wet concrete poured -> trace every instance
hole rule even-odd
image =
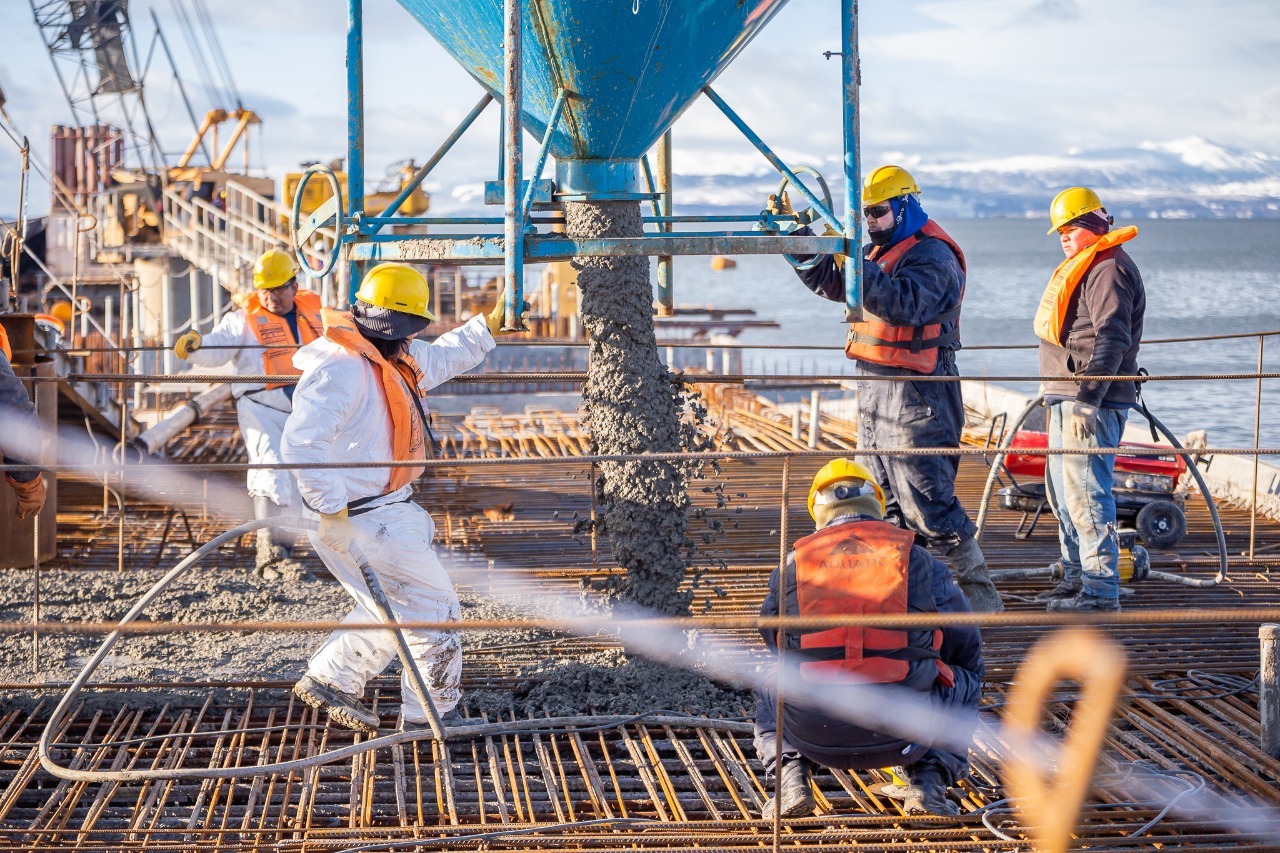
[[[606,667],[622,661],[612,638],[553,635],[518,629],[466,637],[464,687],[493,718],[526,720],[522,732],[450,744],[447,764],[430,743],[386,749],[311,771],[266,775],[249,780],[84,785],[60,783],[37,768],[32,747],[60,691],[10,686],[0,694],[0,846],[21,849],[157,850],[161,849],[318,850],[415,837],[451,847],[486,846],[619,850],[757,849],[770,843],[770,825],[754,820],[767,790],[744,726],[733,718],[751,714],[750,704],[704,711],[720,718],[709,727],[598,717],[596,726],[551,732],[530,698],[563,712],[578,695],[583,712],[627,713],[610,705],[612,687],[553,680],[557,662]],[[1160,814],[1157,803],[1105,808],[1135,799],[1124,781],[1100,785],[1083,817],[1082,841],[1119,849],[1149,849],[1154,841],[1183,850],[1258,847],[1242,826],[1256,819],[1255,831],[1280,832],[1272,809],[1280,809],[1280,764],[1258,752],[1256,693],[1194,681],[1170,683],[1194,669],[1250,679],[1257,667],[1256,626],[1225,625],[1207,629],[1153,626],[1109,631],[1130,652],[1132,696],[1122,705],[1106,742],[1103,771],[1116,781],[1136,761],[1194,783],[1195,777],[1245,811],[1217,815],[1227,826],[1172,813],[1137,838],[1123,838]],[[93,693],[58,737],[61,761],[83,767],[241,767],[305,756],[351,744],[358,739],[293,701],[287,689],[295,673],[282,658],[262,660],[267,670],[252,674],[247,650],[207,648],[246,668],[243,672],[185,671],[183,691],[168,683]],[[465,618],[488,618],[511,611],[491,605],[490,592],[576,596],[581,584],[614,567],[608,537],[573,535],[574,516],[590,512],[589,464],[457,468],[423,482],[418,500],[468,533],[451,562],[462,587]],[[880,792],[881,774],[817,773],[818,815],[789,823],[783,835],[788,846],[825,851],[857,844],[873,850],[1028,849],[1020,832],[997,813],[992,823],[1017,841],[1000,840],[974,816],[959,824],[905,817]],[[781,462],[729,462],[712,481],[738,497],[734,508],[716,508],[715,492],[692,491],[692,504],[743,522],[719,543],[728,564],[707,574],[727,595],[714,598],[712,614],[753,612],[777,558]],[[99,595],[104,610],[124,610],[135,580],[121,581],[114,568],[113,520],[85,510],[101,497],[88,489],[64,497],[65,553],[52,569],[84,589],[121,585],[120,596]],[[968,813],[1002,796],[998,760],[1005,748],[992,726],[1017,661],[1044,629],[997,629],[986,632],[988,706],[973,754],[974,776],[958,792]],[[1154,581],[1136,587],[1125,608],[1280,605],[1263,561],[1238,561],[1231,586],[1201,591]],[[1047,564],[1057,548],[1049,525],[1021,543],[1011,537],[1017,516],[996,511],[986,546],[995,569]],[[303,591],[279,587],[250,593],[252,548],[228,548],[218,576],[227,595],[247,605],[292,607]],[[1191,536],[1179,551],[1156,553],[1156,568],[1208,575],[1212,540],[1202,507],[1190,505]],[[165,514],[131,506],[131,565],[153,565]],[[166,681],[212,637],[168,636],[150,677]],[[366,698],[392,726],[399,703],[398,677],[387,675],[372,684]],[[736,643],[735,662],[748,669],[762,658],[752,632],[708,629],[702,634]],[[337,616],[347,608],[342,590],[325,583],[307,593],[313,616]],[[493,522],[481,512],[493,496],[514,488],[521,494],[513,519]],[[80,619],[91,614],[75,595],[46,588],[49,617],[59,605]],[[15,640],[5,666],[9,679],[22,680],[30,649],[28,637]],[[59,661],[51,638],[43,638],[46,665],[55,680],[75,669],[70,648]],[[961,495],[973,503],[985,469],[970,460],[961,465]],[[1247,541],[1247,514],[1224,511],[1233,554]],[[1030,609],[1035,583],[1006,586],[1012,609]],[[805,509],[797,496],[788,513],[791,539],[808,532]],[[29,617],[18,572],[5,607]],[[538,834],[465,841],[460,836],[533,827]],[[1052,726],[1066,723],[1072,689],[1049,709]],[[236,606],[211,587],[200,590],[211,610]],[[797,463],[792,472],[793,497],[812,473]],[[203,541],[217,524],[192,518],[194,536]],[[623,678],[617,682],[638,704],[651,697]],[[159,564],[169,566],[186,544],[170,541]],[[314,644],[298,637],[296,667]],[[1271,542],[1280,527],[1264,521],[1260,534]],[[130,668],[122,676],[146,679],[145,671]],[[1188,785],[1170,781],[1170,797]],[[258,641],[283,646],[280,634]],[[695,613],[710,592],[694,596]]]

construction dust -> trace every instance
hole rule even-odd
[[[659,357],[654,328],[649,265],[647,257],[578,257],[573,260],[581,293],[581,316],[590,340],[588,376],[582,395],[593,453],[602,455],[679,452],[682,448],[681,409],[672,375]],[[608,579],[603,588],[609,594],[666,614],[687,614],[692,596],[682,587],[692,543],[688,535],[687,475],[681,466],[668,462],[603,462],[596,489],[603,508],[598,527],[608,533],[614,558],[626,574]],[[643,236],[639,202],[566,202],[566,234],[573,239],[623,238]]]

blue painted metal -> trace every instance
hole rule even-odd
[[[520,218],[522,223],[527,222],[534,200],[536,188],[540,181],[542,172],[549,154],[551,137],[558,124],[569,95],[568,90],[561,90],[553,107],[551,116],[541,143],[538,157],[532,178],[528,181],[520,207]]]
[[[564,201],[593,200],[604,201],[645,200],[652,197],[643,184],[641,160],[597,160],[557,160],[557,198]]]
[[[711,87],[707,86],[703,90],[707,96],[778,171],[782,173],[810,203],[821,218],[837,231],[843,231],[843,225],[825,205],[801,182],[797,176],[769,147],[728,105]]]
[[[524,223],[518,209],[518,194],[523,176],[522,147],[523,130],[520,119],[523,91],[522,59],[523,35],[523,0],[505,0],[504,5],[504,128],[504,229],[506,253],[505,260],[505,299],[503,329],[520,329],[523,325],[520,316],[523,299]]]
[[[817,169],[807,166],[799,166],[794,169],[796,174],[809,174],[816,179],[822,192],[822,199],[825,206],[829,209],[833,209],[833,202],[828,184],[825,179]],[[822,260],[821,256],[815,256],[806,261],[800,261],[791,254],[787,254],[783,257],[796,271],[806,271],[815,267]],[[795,221],[783,226],[786,233],[793,233],[809,223],[809,213],[805,212],[797,215]],[[780,183],[775,195],[781,198],[786,189],[791,183],[790,178],[784,177]],[[776,221],[771,216],[770,221]]]
[[[336,234],[341,235],[344,229],[341,186],[333,170],[323,164],[314,164],[303,173],[295,190],[292,208],[292,234],[294,253],[300,269],[310,278],[319,279],[331,273],[339,259],[342,242],[341,237],[335,242],[320,269],[314,271],[302,249],[318,229],[332,223]],[[306,185],[318,174],[324,176],[330,186],[330,197],[306,218],[302,220],[302,206]]]
[[[348,0],[348,26],[346,50],[348,134],[347,158],[348,202],[352,218],[359,229],[365,207],[364,168],[363,30],[363,0]],[[349,277],[348,300],[353,302],[361,276],[359,268],[354,262],[349,265]]]
[[[842,51],[842,110],[844,145],[845,211],[843,233],[848,245],[844,252],[848,260],[844,265],[846,316],[849,321],[861,321],[863,313],[862,271],[860,237],[861,217],[860,141],[859,77],[857,19],[857,0],[842,0],[841,7]]]
[[[551,150],[556,159],[638,160],[787,2],[783,0],[642,0],[635,15],[626,0],[524,0],[531,10],[521,25],[525,56],[522,113],[524,124],[538,137],[545,132],[557,94],[565,88],[574,94],[565,116],[552,135]],[[504,27],[499,5],[493,0],[397,0],[485,88],[498,97],[504,92],[502,65]]]
[[[536,181],[522,180],[518,194],[522,198],[532,191],[534,204],[553,204],[555,184],[550,178]],[[505,200],[505,181],[484,181],[484,191],[483,200],[485,205],[503,205]],[[440,224],[454,224],[455,220],[451,220]],[[506,220],[497,217],[496,222],[501,223]],[[527,216],[525,221],[531,221],[532,217]]]
[[[440,161],[452,148],[493,100],[493,96],[486,92],[479,101],[431,157],[418,171],[413,178],[398,194],[392,201],[381,217],[365,219],[370,233],[377,233],[389,220],[394,224],[405,224],[405,218],[392,219],[405,201],[418,187]]]
[[[842,252],[846,242],[842,236],[809,236],[805,237],[729,232],[579,240],[566,239],[561,236],[531,237],[525,241],[525,259],[531,263],[569,260],[577,256],[617,257],[713,255],[780,254],[787,252],[802,254],[832,254]],[[493,235],[455,234],[435,237],[380,235],[360,241],[351,246],[351,258],[364,261],[391,260],[491,264],[506,256],[504,239]]]

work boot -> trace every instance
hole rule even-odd
[[[1042,591],[1034,596],[1034,601],[1045,602],[1052,602],[1075,597],[1083,590],[1080,582],[1071,582],[1064,579],[1051,589]]]
[[[1089,595],[1082,590],[1071,597],[1047,602],[1047,608],[1048,612],[1119,612],[1121,608],[1117,598]]]
[[[293,692],[305,703],[311,707],[324,710],[334,722],[351,729],[371,735],[377,735],[380,720],[377,715],[362,705],[357,697],[339,690],[315,679],[308,675],[299,680],[293,687]]]
[[[462,716],[460,712],[455,708],[441,715],[441,722],[444,729],[448,730],[484,724],[485,720],[479,717],[466,718]],[[400,731],[413,732],[423,732],[432,734],[430,723],[426,720],[418,721],[401,718]]]
[[[803,758],[783,759],[781,766],[781,808],[780,815],[785,818],[801,817],[810,814],[816,806],[810,784],[810,769],[808,761]],[[775,806],[775,799],[771,796],[762,807],[762,818],[767,820],[774,818]]]
[[[976,612],[1000,613],[1005,609],[999,593],[991,579],[985,558],[976,539],[971,536],[946,551],[945,556],[950,560],[953,575],[959,587],[966,597],[972,610]]]
[[[1050,577],[1059,579],[1057,584],[1051,589],[1042,591],[1032,598],[1036,601],[1045,602],[1073,597],[1082,590],[1082,580],[1080,575],[1081,569],[1070,570],[1059,560],[1049,565]]]
[[[909,815],[957,816],[960,811],[959,806],[946,796],[947,788],[942,770],[933,763],[914,765],[906,769],[909,782],[902,799],[904,811]]]

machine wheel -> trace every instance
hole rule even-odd
[[[1139,536],[1146,545],[1159,549],[1168,548],[1177,544],[1186,535],[1186,518],[1183,510],[1170,500],[1155,500],[1143,507],[1137,515],[1135,525]]]

